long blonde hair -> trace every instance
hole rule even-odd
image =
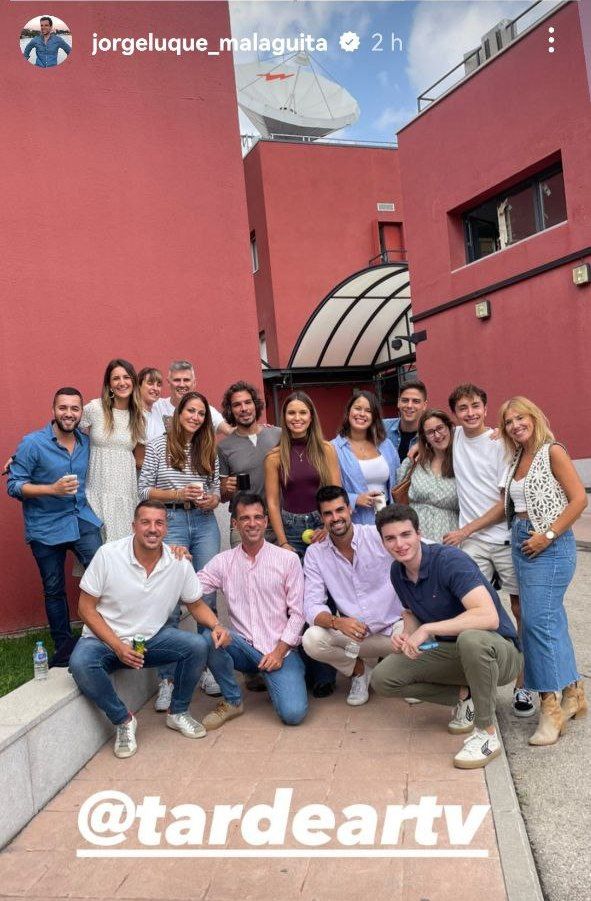
[[[281,437],[279,443],[279,456],[281,476],[284,486],[288,482],[290,471],[290,460],[292,441],[291,434],[287,426],[286,417],[286,410],[291,402],[298,401],[304,404],[311,414],[311,422],[306,435],[306,451],[309,462],[318,473],[321,487],[330,484],[331,479],[323,435],[316,409],[311,399],[304,391],[294,391],[284,401],[281,412]]]
[[[129,416],[129,428],[134,445],[145,440],[145,422],[139,390],[139,384],[136,372],[132,364],[125,359],[117,358],[110,361],[105,370],[101,398],[101,404],[105,419],[106,434],[112,434],[114,427],[114,418],[113,414],[114,400],[110,383],[111,375],[114,369],[120,367],[124,369],[131,379],[133,388],[129,400],[128,408]]]
[[[534,443],[536,452],[543,445],[555,440],[547,418],[541,409],[529,399],[523,396],[515,396],[504,402],[499,411],[499,429],[506,449],[510,457],[514,455],[517,445],[508,435],[505,424],[505,415],[510,408],[521,414],[529,415],[532,419],[534,424]]]
[[[216,444],[209,404],[205,396],[198,392],[188,392],[182,398],[174,413],[170,429],[167,436],[166,455],[166,463],[178,471],[183,472],[187,461],[186,440],[186,433],[180,422],[180,415],[188,403],[192,400],[199,399],[204,405],[206,414],[202,425],[191,437],[189,449],[189,459],[191,471],[206,476],[213,476],[215,471],[216,453]]]

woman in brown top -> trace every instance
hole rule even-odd
[[[265,460],[265,491],[270,521],[280,546],[288,550],[294,551],[302,558],[308,545],[302,539],[302,533],[310,528],[314,533],[310,541],[316,541],[325,535],[316,504],[316,493],[319,487],[326,485],[341,485],[341,478],[337,455],[334,447],[323,438],[317,412],[309,396],[302,391],[295,391],[287,397],[282,407],[281,420],[282,433],[278,447],[269,452]]]

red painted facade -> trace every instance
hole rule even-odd
[[[254,279],[260,331],[265,331],[270,366],[274,368],[286,366],[295,343],[309,316],[333,287],[356,271],[365,267],[380,251],[379,224],[391,225],[392,232],[384,234],[387,241],[399,241],[403,214],[397,150],[358,146],[285,143],[259,141],[244,160],[250,230],[256,233],[259,267]],[[379,202],[395,203],[395,212],[377,212]]]
[[[247,217],[231,55],[149,53],[91,55],[92,32],[111,37],[152,33],[162,36],[203,35],[213,40],[230,32],[226,3],[166,3],[139,7],[134,2],[101,5],[55,3],[49,12],[62,17],[73,31],[73,53],[59,68],[38,70],[18,56],[18,35],[24,23],[41,10],[29,3],[5,4],[0,62],[4,78],[0,166],[4,174],[1,225],[3,253],[0,287],[4,300],[3,333],[3,461],[23,434],[47,423],[54,389],[65,384],[76,384],[88,399],[98,395],[105,365],[111,357],[124,356],[137,366],[166,366],[171,359],[185,357],[197,364],[199,386],[218,407],[225,386],[238,377],[260,382],[256,316],[249,255]],[[1,632],[44,622],[40,579],[32,556],[24,543],[20,505],[3,493],[0,504],[2,591]]]
[[[517,392],[531,397],[545,410],[557,435],[565,442],[574,457],[591,458],[591,441],[587,424],[591,418],[591,286],[574,287],[571,269],[586,261],[591,263],[591,105],[580,18],[582,4],[572,3],[564,7],[436,103],[399,133],[399,154],[405,209],[405,225],[414,312],[415,316],[484,288],[493,310],[489,321],[476,320],[473,300],[416,322],[416,329],[427,329],[428,339],[417,347],[418,366],[435,402],[444,405],[451,386],[470,379],[488,389],[491,421],[502,401]],[[557,159],[562,159],[566,197],[567,221],[466,266],[462,213]],[[490,286],[574,254],[574,260],[501,290],[491,291]],[[556,27],[556,53],[548,53],[547,27]]]

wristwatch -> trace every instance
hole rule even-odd
[[[557,538],[556,532],[551,529],[549,529],[544,533],[546,538],[551,542],[552,541]]]

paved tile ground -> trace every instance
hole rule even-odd
[[[564,734],[554,746],[533,748],[526,743],[536,726],[537,718],[517,719],[510,711],[510,689],[500,689],[497,712],[514,782],[545,897],[552,901],[588,901],[591,897],[591,774],[589,766],[589,749],[591,745],[591,715],[569,722]],[[574,644],[578,668],[584,681],[587,697],[591,699],[591,551],[580,550],[578,555],[577,570],[566,597],[570,633]]]
[[[491,812],[487,814],[471,846],[489,851],[487,859],[117,859],[76,859],[75,849],[89,847],[77,830],[79,806],[94,792],[111,788],[126,792],[136,803],[146,795],[158,795],[167,807],[185,803],[198,804],[209,813],[216,804],[272,803],[277,787],[293,787],[292,813],[307,803],[325,803],[336,812],[338,826],[343,808],[356,802],[375,806],[380,825],[386,805],[414,803],[424,796],[436,796],[439,803],[463,805],[464,818],[472,804],[489,803],[483,772],[454,770],[450,757],[461,745],[461,738],[446,733],[449,710],[429,705],[408,706],[403,702],[371,698],[369,705],[352,709],[345,704],[346,680],[340,681],[337,693],[329,699],[312,700],[309,718],[299,727],[282,727],[265,695],[248,694],[245,715],[199,741],[190,741],[165,727],[163,718],[146,705],[139,714],[138,753],[128,761],[115,759],[109,742],[0,855],[0,897],[146,899],[206,899],[212,901],[299,899],[323,901],[392,898],[412,901],[471,901],[480,896],[492,901],[506,898]],[[415,821],[404,823],[397,848],[422,848],[414,838]],[[215,703],[200,694],[193,703],[192,714],[201,718]],[[247,848],[236,823],[230,829],[226,847]],[[436,821],[439,848],[450,848],[445,824]],[[125,847],[141,847],[132,826]],[[292,837],[285,847],[297,847]],[[326,848],[339,847],[334,840]]]

